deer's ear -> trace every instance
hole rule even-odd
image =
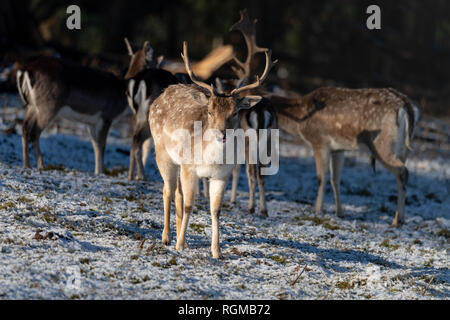
[[[136,114],[136,110],[134,105],[134,101],[133,96],[134,98],[134,91],[135,81],[136,80],[132,79],[128,82],[128,89],[126,92],[127,99],[128,103],[128,105],[134,114]]]
[[[165,63],[165,58],[162,54],[161,56],[158,56],[157,59],[157,63],[156,67],[159,68],[161,68]]]
[[[262,100],[262,97],[260,96],[246,96],[238,101],[236,106],[238,110],[247,109],[251,108],[257,104]]]
[[[146,60],[149,62],[151,62],[153,59],[153,55],[154,51],[152,47],[150,45],[148,41],[145,41],[143,48],[145,55]]]
[[[124,39],[128,52],[129,55],[132,56],[133,56],[134,53],[133,52],[132,46],[131,45],[128,39],[128,38],[125,37]]]
[[[215,86],[218,93],[223,94],[224,94],[223,84],[221,80],[217,77],[215,79]]]

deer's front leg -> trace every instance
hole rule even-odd
[[[211,179],[210,184],[210,206],[212,222],[212,231],[211,252],[214,259],[222,258],[219,242],[219,218],[223,196],[226,186],[226,180],[215,180]]]
[[[256,171],[257,169],[255,164],[247,164],[246,167],[248,181],[249,191],[249,197],[248,210],[251,214],[255,212],[254,205],[255,207],[254,203],[256,184]]]
[[[239,180],[241,168],[241,166],[240,164],[236,164],[233,169],[232,176],[232,185],[230,201],[232,203],[236,203],[236,198],[237,188]]]
[[[130,181],[134,180],[135,162],[135,152],[134,150],[136,146],[135,147],[135,142],[133,137],[132,145],[130,151],[129,172],[128,170],[128,180]]]
[[[260,202],[259,206],[260,208],[260,212],[263,217],[267,217],[268,216],[266,203],[265,192],[265,176],[261,175],[261,165],[258,165],[257,168],[256,174],[258,185],[259,194]]]
[[[344,160],[344,151],[339,151],[337,152],[333,152],[331,156],[330,167],[331,183],[334,194],[336,207],[336,213],[338,217],[343,217],[343,212],[340,199],[340,187],[341,173],[343,168]]]
[[[171,203],[175,193],[177,180],[178,171],[178,167],[171,163],[167,155],[163,156],[156,154],[156,162],[161,175],[164,182],[163,194],[164,214],[164,228],[162,234],[162,243],[165,245],[169,245],[171,240],[170,233],[170,215]]]

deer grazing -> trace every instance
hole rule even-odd
[[[408,171],[405,164],[409,152],[415,128],[420,116],[420,110],[409,98],[393,89],[356,89],[334,88],[320,88],[296,100],[273,96],[269,98],[276,107],[280,127],[292,135],[303,139],[313,148],[319,187],[315,207],[316,212],[321,212],[323,204],[324,190],[327,178],[327,166],[330,165],[331,177],[331,183],[335,199],[337,216],[342,216],[343,212],[340,199],[340,182],[344,159],[344,150],[368,149],[375,158],[389,171],[395,176],[398,190],[397,205],[393,226],[397,227],[404,222],[405,201],[406,187],[408,180]]]
[[[57,115],[72,120],[87,124],[95,155],[95,173],[100,175],[104,170],[104,152],[109,129],[113,121],[126,110],[127,102],[125,95],[126,86],[125,82],[110,73],[76,65],[59,59],[48,57],[41,57],[20,66],[16,74],[17,86],[20,96],[26,107],[26,114],[23,126],[22,146],[24,167],[30,168],[29,152],[28,143],[32,144],[36,157],[38,169],[43,169],[44,165],[40,149],[39,140],[41,133]]]
[[[186,232],[190,214],[193,208],[196,188],[199,178],[209,178],[209,191],[210,209],[212,220],[212,234],[211,251],[214,258],[221,257],[219,242],[219,215],[224,191],[234,165],[211,162],[211,158],[216,154],[224,154],[227,139],[226,130],[238,128],[240,119],[238,112],[243,109],[250,108],[262,99],[258,96],[241,96],[241,93],[260,86],[262,82],[266,79],[273,64],[270,57],[270,53],[266,52],[266,65],[263,75],[254,83],[235,89],[228,95],[217,93],[213,86],[197,80],[191,69],[186,42],[184,42],[182,56],[188,74],[194,84],[190,85],[181,84],[169,86],[154,102],[150,108],[149,121],[151,130],[154,140],[157,165],[164,182],[163,196],[164,202],[164,228],[161,241],[165,244],[170,244],[170,210],[171,202],[175,197],[177,236],[176,250],[183,250],[186,246]],[[197,139],[195,134],[203,136],[212,129],[214,133],[207,139]],[[185,156],[180,154],[181,149],[190,151],[192,156],[186,161]],[[188,134],[187,138],[180,140],[179,129]],[[198,128],[201,123],[200,134]]]
[[[254,56],[258,53],[266,53],[270,49],[258,47],[256,43],[256,26],[257,20],[250,21],[247,10],[240,11],[240,20],[231,27],[230,31],[238,31],[242,33],[247,47],[247,57],[244,62],[240,61],[235,55],[234,60],[239,67],[233,69],[240,80],[235,84],[235,88],[250,82],[253,76],[251,72],[251,66]],[[271,138],[271,130],[277,128],[277,119],[275,111],[268,99],[262,99],[260,103],[251,108],[240,111],[241,126],[245,131],[251,128],[256,130],[258,143],[260,146],[264,145],[270,149],[270,143],[261,141],[262,137],[259,136],[260,129],[264,129],[268,131],[267,139]],[[249,190],[249,200],[248,209],[249,213],[254,213],[255,209],[254,196],[255,198],[256,180],[258,184],[260,204],[259,207],[262,216],[267,216],[267,211],[265,195],[265,176],[260,174],[262,165],[260,161],[255,164],[249,162],[248,148],[246,148],[246,172],[248,180]],[[238,181],[241,169],[241,164],[236,164],[232,176],[232,185],[230,202],[235,204]],[[221,82],[220,79],[216,79],[216,86],[221,93],[232,90],[234,86],[230,86],[230,82],[226,83]],[[224,87],[227,84],[228,88]]]

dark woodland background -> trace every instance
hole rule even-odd
[[[427,113],[436,116],[450,116],[448,104],[450,97],[450,0],[387,0],[383,1],[341,0],[266,1],[256,0],[171,0],[157,1],[111,0],[107,1],[15,0],[1,0],[0,5],[0,65],[4,66],[41,50],[53,50],[63,57],[93,65],[92,61],[106,61],[123,69],[129,60],[123,38],[127,37],[140,47],[145,40],[149,40],[157,55],[163,55],[171,59],[179,59],[182,41],[189,41],[191,59],[202,59],[215,45],[232,44],[239,53],[245,53],[245,46],[239,33],[230,33],[228,28],[239,19],[239,10],[248,8],[250,18],[257,18],[257,41],[259,45],[273,49],[273,57],[281,60],[277,68],[285,68],[290,73],[283,86],[303,94],[320,86],[377,87],[391,86],[403,91],[418,101]],[[382,12],[382,30],[371,31],[366,28],[366,8],[372,4],[380,5]],[[81,7],[81,31],[66,29],[66,7],[72,3]],[[276,69],[269,80],[274,83],[279,82]]]

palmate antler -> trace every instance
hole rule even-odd
[[[254,55],[258,53],[266,52],[269,50],[266,48],[261,48],[257,46],[256,41],[256,27],[257,19],[250,21],[247,10],[245,9],[240,12],[241,19],[231,27],[229,31],[240,31],[242,34],[245,40],[248,52],[245,62],[240,61],[235,55],[233,59],[236,63],[242,70],[236,69],[238,68],[233,68],[234,71],[240,79],[245,78],[248,83],[251,71],[251,62]]]
[[[256,82],[239,88],[234,89],[229,95],[235,96],[244,91],[256,88],[260,86],[266,79],[269,73],[272,68],[279,60],[272,61],[271,56],[271,50],[265,51],[266,60],[266,64],[265,69],[261,77],[257,76]],[[205,89],[209,91],[211,95],[215,95],[215,91],[213,86],[205,83],[197,79],[192,70],[189,59],[188,52],[188,45],[185,40],[183,43],[183,52],[181,56],[184,62],[186,70],[192,82]]]

